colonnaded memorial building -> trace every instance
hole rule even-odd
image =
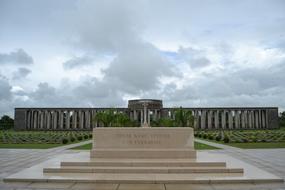
[[[146,99],[128,100],[128,108],[15,108],[15,129],[20,130],[90,130],[95,127],[99,127],[99,123],[91,121],[98,113],[106,110],[113,109],[114,111],[126,113],[133,120],[138,122],[142,125],[146,122],[149,126],[152,121],[156,121],[163,117],[170,118],[174,118],[174,111],[178,108],[164,108],[163,105],[162,100]],[[197,108],[189,107],[181,109],[191,110],[194,117],[194,128],[201,129],[267,129],[278,128],[278,107],[209,107]]]

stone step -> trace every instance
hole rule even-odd
[[[140,159],[136,160],[134,159],[130,160],[126,159],[117,159],[115,160],[101,160],[82,162],[61,162],[61,167],[70,166],[90,167],[103,166],[125,167],[131,167],[129,166],[138,167],[189,167],[226,167],[226,163],[224,162],[199,162],[188,160],[165,160],[161,159],[157,160],[151,159],[153,160],[146,160]]]
[[[170,173],[218,173],[216,174],[223,173],[243,173],[243,169],[242,168],[238,168],[210,167],[209,168],[205,167],[65,167],[61,168],[44,168],[43,171],[45,173],[135,173],[133,174],[142,173],[150,174],[153,173],[161,173],[165,174]]]
[[[196,157],[196,151],[193,149],[186,148],[182,149],[141,149],[143,148],[136,149],[132,149],[128,148],[124,149],[109,149],[105,148],[103,149],[97,148],[93,148],[95,149],[92,149],[90,154],[91,158],[118,158],[139,159],[145,159],[143,158],[152,159],[195,159]]]
[[[76,173],[58,173],[54,175],[50,174],[44,174],[45,177],[37,176],[12,176],[4,178],[4,182],[63,182],[67,183],[70,182],[99,183],[114,183],[119,184],[130,183],[135,184],[139,183],[158,184],[175,184],[179,183],[190,184],[204,184],[227,183],[271,183],[276,182],[283,183],[283,179],[270,176],[265,177],[261,176],[251,177],[249,178],[239,173],[234,173],[212,174],[207,173],[177,174],[176,173],[170,174],[130,174],[96,173],[96,176],[92,173],[83,173],[79,175]]]

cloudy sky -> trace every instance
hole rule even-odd
[[[223,106],[278,106],[281,110],[285,110],[285,0],[279,0],[179,0],[99,0],[60,0],[39,1],[35,0],[0,0],[0,115],[6,114],[13,115],[13,108],[19,107],[122,107],[127,105],[127,100],[131,98],[152,98],[163,99],[165,107],[182,106],[186,107]]]

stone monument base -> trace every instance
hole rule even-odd
[[[95,128],[93,131],[93,135],[94,139],[93,144],[93,148],[91,152],[91,158],[99,158],[112,159],[116,158],[139,159],[149,159],[153,158],[160,159],[192,159],[196,158],[196,152],[194,149],[194,137],[192,128],[148,128],[150,127],[144,128],[131,127],[129,128]]]

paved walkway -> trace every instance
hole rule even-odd
[[[230,146],[222,144],[211,142],[204,140],[199,139],[195,139],[195,141],[220,148],[222,149],[220,150],[215,150],[215,152],[223,153],[224,154],[228,154],[232,156],[240,159],[254,165],[258,167],[274,174],[285,179],[285,148],[275,149],[243,149]]]

